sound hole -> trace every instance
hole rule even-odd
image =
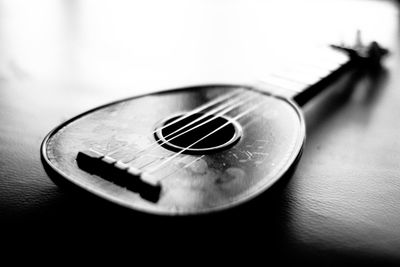
[[[155,137],[159,144],[168,149],[176,152],[180,152],[188,154],[208,154],[220,151],[228,148],[235,144],[240,139],[242,132],[240,125],[235,121],[229,118],[221,116],[207,115],[205,117],[203,113],[197,113],[181,119],[185,114],[176,115],[168,118],[157,127],[155,133]]]

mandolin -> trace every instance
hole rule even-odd
[[[305,124],[300,107],[342,75],[351,71],[375,68],[387,51],[379,46],[375,41],[367,46],[358,45],[354,47],[331,46],[327,55],[321,58],[322,64],[298,68],[292,75],[271,74],[263,86],[221,84],[195,86],[170,90],[129,98],[94,108],[59,125],[46,136],[41,147],[42,160],[45,167],[64,179],[93,194],[120,205],[136,210],[154,214],[171,215],[182,215],[208,213],[234,207],[250,200],[265,192],[288,172],[299,161],[305,141]]]

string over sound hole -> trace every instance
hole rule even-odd
[[[207,115],[202,113],[196,113],[189,116],[184,114],[175,115],[164,120],[161,124],[157,126],[155,133],[155,137],[158,143],[164,147],[170,150],[187,154],[208,154],[217,152],[228,148],[237,143],[242,135],[242,131],[238,122],[224,116]]]

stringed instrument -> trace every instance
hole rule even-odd
[[[49,169],[56,172],[59,176],[91,193],[120,205],[137,210],[155,214],[176,215],[207,213],[234,207],[263,193],[287,173],[299,160],[306,138],[304,118],[299,107],[343,74],[351,70],[372,68],[378,65],[381,58],[387,51],[374,42],[367,46],[348,47],[334,46],[328,57],[323,59],[323,66],[311,65],[290,77],[274,74],[269,77],[265,86],[237,85],[202,85],[159,92],[117,101],[88,111],[65,122],[50,132],[44,139],[41,149],[43,164]]]

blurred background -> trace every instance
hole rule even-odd
[[[356,30],[362,30],[363,41],[376,40],[389,47],[393,44],[393,38],[398,32],[398,10],[395,3],[390,1],[362,1],[358,0],[328,1],[306,0],[302,1],[224,0],[196,0],[192,1],[176,0],[165,1],[151,0],[146,1],[46,0],[27,1],[15,0],[0,0],[0,81],[26,80],[31,79],[52,83],[64,84],[72,90],[79,84],[79,91],[85,91],[81,86],[87,88],[89,95],[95,90],[109,91],[112,98],[179,86],[208,82],[230,82],[262,80],[265,73],[276,65],[295,57],[313,57],[313,49],[325,47],[328,43],[354,42]]]

